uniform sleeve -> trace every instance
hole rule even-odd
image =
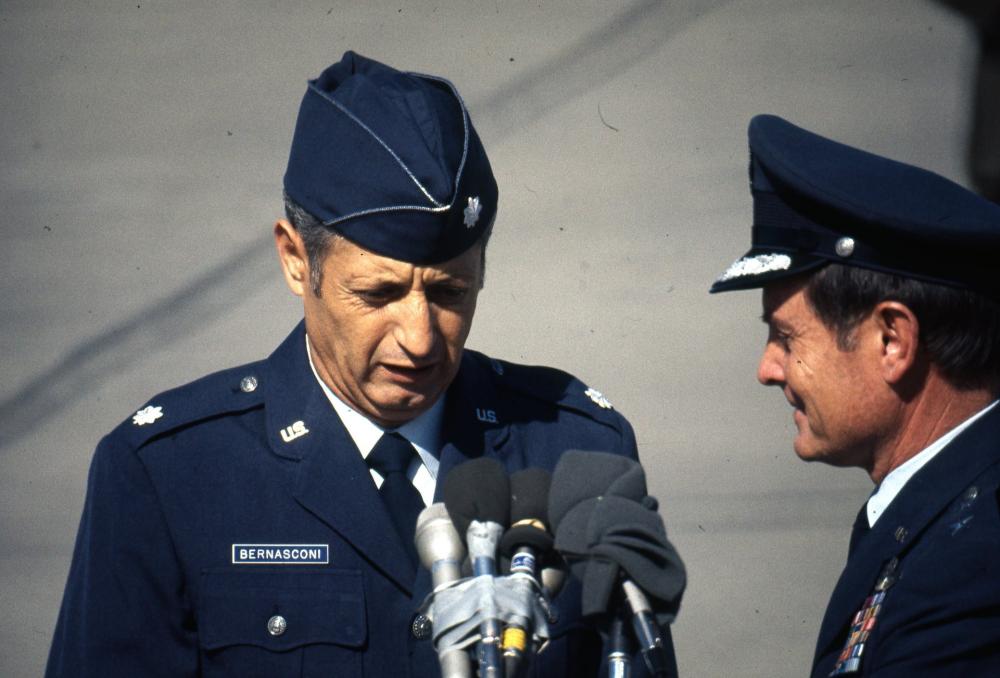
[[[167,676],[175,678],[198,674],[198,653],[191,606],[187,599],[183,575],[153,485],[138,455],[109,436],[98,447],[90,469],[87,494],[72,562],[47,666],[46,677]]]
[[[638,454],[636,438],[632,426],[624,416],[619,415],[621,422],[622,448],[621,453],[626,456],[638,460]]]

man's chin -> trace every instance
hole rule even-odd
[[[837,467],[850,467],[859,465],[856,461],[852,459],[842,451],[834,450],[817,445],[815,440],[803,440],[801,434],[796,439],[794,445],[794,450],[797,456],[802,460],[808,462],[818,462]]]
[[[368,414],[380,424],[394,426],[402,425],[415,418],[432,407],[442,395],[443,390],[435,389],[429,392],[407,388],[396,387],[387,389],[388,393],[380,393],[378,397],[371,400]]]
[[[821,462],[828,461],[822,451],[818,449],[814,442],[810,440],[800,431],[793,444],[793,448],[796,455],[803,461],[812,462],[820,461]]]

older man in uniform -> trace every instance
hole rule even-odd
[[[847,562],[824,615],[811,676],[1000,676],[1000,409],[995,405],[1000,387],[1000,208],[940,176],[825,139],[774,116],[758,116],[750,122],[751,186],[754,202],[753,247],[714,283],[712,292],[763,287],[763,318],[770,332],[757,372],[761,384],[778,386],[794,410],[795,451],[802,459],[863,468],[877,486],[854,525]]]
[[[48,666],[48,676],[432,676],[439,672],[427,621],[416,612],[431,583],[418,568],[412,544],[414,510],[433,501],[448,470],[473,457],[493,457],[511,471],[530,466],[552,469],[562,451],[575,447],[637,456],[632,428],[600,394],[559,370],[515,365],[464,350],[483,277],[484,253],[497,209],[498,192],[488,160],[457,91],[444,79],[402,72],[350,52],[310,83],[301,105],[284,183],[287,218],[276,222],[274,236],[285,280],[304,306],[304,322],[264,361],[219,372],[150,399],[101,442],[95,455],[77,544]],[[579,615],[579,586],[569,585],[557,601],[559,612],[551,644],[533,663],[538,675],[593,675],[601,665],[600,644]]]

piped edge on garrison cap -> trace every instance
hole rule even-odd
[[[354,243],[381,255],[417,264],[436,263],[456,257],[481,239],[492,227],[497,208],[498,190],[486,152],[472,124],[461,96],[451,82],[439,77],[401,71],[350,51],[309,84],[301,104],[284,181],[286,195],[327,226]]]
[[[750,174],[754,218],[751,249],[724,272],[712,285],[710,293],[760,287],[779,279],[807,272],[832,261],[937,283],[995,293],[997,286],[990,261],[1000,252],[1000,207],[943,177],[923,169],[866,152],[809,132],[773,115],[757,115],[749,122]]]

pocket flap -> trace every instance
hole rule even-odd
[[[228,570],[202,572],[199,606],[200,645],[205,649],[211,650],[234,645],[254,645],[274,651],[282,651],[309,644],[324,643],[353,647],[361,646],[366,641],[366,619],[362,577],[359,571],[346,570],[330,571],[258,571],[236,572]]]

